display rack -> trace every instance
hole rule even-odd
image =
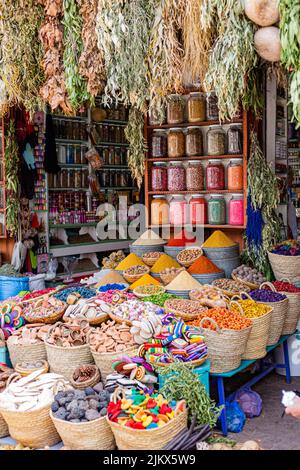
[[[188,157],[188,156],[173,158],[167,156],[163,157],[152,157],[151,148],[151,140],[153,131],[158,129],[165,130],[173,128],[181,128],[186,129],[191,126],[200,127],[206,139],[206,133],[209,127],[216,125],[220,125],[219,121],[186,122],[181,124],[177,124],[149,125],[149,118],[145,119],[144,134],[147,144],[146,160],[145,181],[145,201],[148,215],[147,226],[154,228],[164,228],[175,229],[171,224],[159,225],[152,224],[151,219],[151,205],[152,197],[156,195],[172,196],[173,195],[184,195],[189,196],[195,194],[199,194],[206,197],[211,194],[222,194],[225,198],[228,207],[228,201],[232,194],[244,194],[244,204],[245,212],[243,225],[229,225],[228,223],[220,225],[212,225],[208,223],[200,226],[205,229],[205,237],[209,234],[212,229],[221,229],[225,232],[229,233],[231,237],[242,244],[243,242],[243,231],[246,227],[247,178],[248,137],[248,117],[246,112],[243,112],[242,117],[221,123],[223,129],[228,129],[229,125],[238,124],[242,125],[243,135],[243,152],[240,154],[226,154],[218,156],[201,155]],[[151,185],[151,172],[153,163],[166,162],[178,162],[201,161],[204,166],[211,160],[219,160],[226,165],[230,160],[243,159],[243,191],[216,190],[178,191],[153,191]],[[189,223],[186,227],[194,228],[198,225]]]

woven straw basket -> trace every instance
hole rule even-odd
[[[142,258],[142,260],[147,266],[152,267],[153,267],[156,262],[163,253],[161,252],[157,252],[158,256],[152,257],[153,258],[147,257],[146,253]]]
[[[97,366],[93,365],[90,366],[94,369],[95,373],[91,378],[81,383],[74,380],[74,376],[76,371],[76,368],[71,377],[70,381],[73,388],[82,390],[88,387],[93,387],[100,382],[101,378],[100,372]]]
[[[147,266],[143,266],[144,270],[144,272],[140,274],[138,274],[132,275],[127,273],[127,270],[123,271],[123,276],[126,281],[130,284],[132,284],[137,281],[145,275],[150,273],[150,268]]]
[[[104,383],[106,382],[106,377],[113,372],[112,369],[112,363],[119,358],[124,355],[135,356],[138,354],[138,348],[139,347],[135,346],[127,350],[111,353],[100,353],[91,351],[95,363],[99,369],[101,374],[101,378]]]
[[[50,411],[50,415],[55,427],[61,438],[65,446],[72,450],[111,450],[115,449],[115,443],[114,436],[108,423],[106,417],[100,418],[94,421],[79,423],[71,423],[54,417],[52,411]]]
[[[256,302],[259,303],[263,303],[273,308],[269,336],[267,345],[270,346],[276,344],[279,340],[282,334],[284,324],[286,316],[288,311],[289,303],[288,299],[284,299],[284,300],[276,302]],[[260,285],[260,290],[265,286],[269,286],[274,293],[276,290],[272,283],[266,282]]]
[[[0,410],[8,426],[10,436],[18,442],[20,442],[23,446],[35,448],[42,448],[46,446],[52,446],[61,441],[61,439],[55,428],[49,414],[50,408],[50,404],[37,410],[23,412],[0,409]]]
[[[220,329],[215,321],[208,317],[204,317],[201,321],[200,328],[208,346],[208,358],[211,363],[210,372],[215,373],[221,373],[233,370],[239,367],[241,362],[242,356],[246,349],[247,343],[252,327],[245,328],[241,330]],[[216,327],[216,331],[201,327],[205,321],[209,321]]]
[[[266,347],[267,347],[269,336],[272,317],[273,308],[271,306],[268,311],[263,315],[259,317],[255,318],[251,318],[252,324],[252,328],[247,342],[246,349],[242,356],[242,360],[246,360],[259,359],[265,357],[267,353]],[[240,304],[233,300],[229,305],[236,304],[240,310],[240,314],[244,316],[244,312]],[[241,297],[243,294],[253,301],[247,293],[241,293]]]
[[[0,413],[0,438],[1,438],[5,437],[9,435],[9,432],[8,427],[4,419]]]
[[[128,326],[132,326],[132,322],[129,320],[120,318],[119,316],[115,315],[111,312],[109,314],[109,318],[117,323],[121,324],[124,323]]]
[[[258,289],[259,287],[259,285],[254,283],[252,283],[236,276],[237,275],[231,274],[232,279],[236,281],[240,282],[248,287],[252,290]]]
[[[272,253],[268,252],[269,261],[272,267],[273,272],[275,276],[276,280],[280,280],[283,278],[288,278],[290,283],[295,283],[300,282],[300,256],[285,256]]]
[[[158,450],[162,449],[177,435],[187,427],[187,411],[185,410],[176,417],[163,426],[152,430],[140,430],[132,429],[110,421],[107,419],[114,435],[118,450],[130,450],[134,451],[143,450]]]
[[[192,260],[188,261],[186,261],[182,260],[181,255],[182,257],[182,253],[189,250],[189,248],[185,249],[179,253],[178,254],[176,258],[177,261],[180,265],[185,267],[186,268],[190,267],[193,263],[199,259],[203,254],[202,248],[201,251],[198,256],[195,256]],[[195,248],[194,246],[193,249]]]
[[[36,361],[40,361],[47,360],[47,354],[45,344],[41,342],[34,344],[23,345],[21,344],[12,344],[9,337],[7,341],[7,345],[9,352],[11,361],[14,368],[15,368],[16,364],[21,362]]]
[[[192,321],[196,319],[200,313],[202,313],[207,310],[208,310],[208,308],[201,305],[201,303],[197,300],[192,300],[192,302],[197,302],[199,305],[199,310],[200,311],[195,314],[193,314],[187,313],[170,307],[168,306],[172,303],[172,299],[171,301],[167,300],[164,305],[164,308],[166,312],[171,313],[178,317],[182,318],[185,321]]]
[[[280,292],[280,293],[285,295],[288,299],[288,307],[281,335],[285,335],[292,334],[296,331],[298,321],[300,317],[300,293]],[[291,283],[292,281],[287,278],[283,278],[279,280]]]
[[[89,345],[85,345],[67,348],[62,347],[48,344],[45,340],[48,361],[50,368],[50,372],[56,373],[62,375],[69,380],[71,380],[73,373],[78,366],[85,364],[93,364],[93,357],[90,350]]]

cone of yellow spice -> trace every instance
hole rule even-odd
[[[149,285],[161,285],[159,281],[155,279],[151,276],[148,274],[146,274],[132,284],[130,285],[129,289],[132,290],[140,286]]]
[[[129,268],[133,266],[146,266],[145,264],[136,254],[132,253],[125,258],[125,259],[121,261],[115,269],[118,271],[124,271]]]
[[[220,230],[215,230],[212,235],[203,243],[202,248],[223,248],[232,247],[236,245],[236,244],[233,240]]]
[[[165,254],[162,254],[156,262],[151,269],[151,273],[158,274],[168,268],[180,268],[180,266],[178,262],[169,256]]]

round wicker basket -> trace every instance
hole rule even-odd
[[[184,253],[185,253],[193,249],[195,249],[195,247],[191,247],[193,248],[188,248],[184,250],[179,253],[178,254],[176,258],[179,264],[187,268],[189,267],[198,259],[203,255],[203,250],[200,248],[196,248],[199,250],[199,254],[195,256],[192,260],[188,261],[186,261],[183,259]]]
[[[149,274],[150,272],[150,268],[147,266],[143,266],[140,268],[143,268],[143,273],[132,275],[128,273],[128,270],[123,271],[123,276],[126,281],[130,284],[131,284],[137,281],[146,274]],[[131,269],[130,267],[129,269]]]

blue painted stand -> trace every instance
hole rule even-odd
[[[244,384],[242,388],[247,387],[251,387],[277,368],[284,368],[286,371],[286,381],[289,385],[291,381],[288,346],[287,341],[292,335],[285,335],[287,336],[282,336],[277,344],[267,347],[267,351],[268,353],[277,347],[282,344],[284,351],[284,364],[280,364],[272,363],[274,364],[265,363],[263,358],[260,361],[260,372],[245,384]],[[220,416],[220,422],[223,435],[227,436],[228,432],[227,427],[226,411],[225,404],[226,399],[224,387],[224,379],[232,377],[256,362],[256,360],[243,360],[239,368],[225,373],[210,373],[210,377],[212,380],[217,382],[219,406],[222,405],[224,406]],[[234,394],[227,396],[227,400],[231,398]]]

